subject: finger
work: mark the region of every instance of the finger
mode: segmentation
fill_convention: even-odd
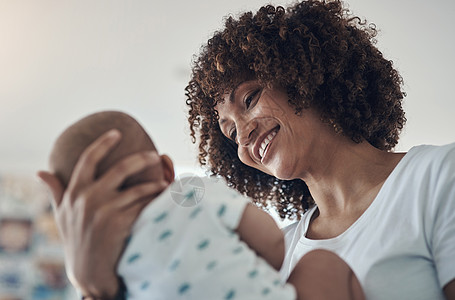
[[[97,165],[107,154],[120,139],[121,133],[117,130],[113,129],[105,133],[98,138],[83,151],[78,161],[75,166],[68,185],[68,189],[74,190],[77,189],[77,186],[84,186],[88,184],[94,180],[95,173]]]
[[[141,198],[140,201],[136,201],[132,204],[130,204],[121,209],[122,213],[120,217],[121,219],[122,217],[122,225],[123,223],[122,229],[126,230],[126,234],[130,234],[132,224],[135,222],[142,211],[150,202],[151,201],[147,198]]]
[[[149,202],[161,193],[166,189],[169,184],[165,181],[159,181],[157,182],[152,182],[135,185],[120,193],[118,197],[113,201],[112,205],[115,205],[116,208],[122,210],[127,209],[131,206],[133,206],[137,203],[142,203],[146,200],[151,200],[149,201],[145,201],[147,203]]]
[[[39,179],[43,182],[46,187],[52,194],[52,198],[53,198],[51,202],[54,207],[55,208],[59,206],[62,200],[63,196],[64,190],[63,186],[57,177],[50,173],[46,171],[38,171],[37,175]]]
[[[143,202],[138,202],[133,205],[132,205],[125,209],[124,210],[123,215],[122,213],[124,227],[123,228],[128,231],[126,231],[126,235],[130,233],[132,228],[131,228],[133,224],[138,218],[143,209],[149,204],[149,201],[141,201]]]
[[[99,186],[109,189],[118,188],[124,182],[126,178],[139,172],[148,167],[158,166],[161,162],[158,154],[155,150],[151,152],[142,152],[133,154],[123,159],[108,170],[99,180]]]
[[[96,216],[92,218],[93,221],[103,225],[115,219],[116,226],[120,226],[117,230],[129,232],[132,225],[141,211],[146,206],[164,190],[170,184],[165,181],[161,181],[157,182],[136,185],[121,193],[115,199],[111,199],[108,205],[104,205],[97,210]],[[121,231],[116,233],[121,235]]]

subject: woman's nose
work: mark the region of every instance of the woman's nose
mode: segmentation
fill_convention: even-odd
[[[237,141],[240,146],[248,146],[249,144],[252,140],[257,127],[257,122],[253,120],[252,121],[242,122],[238,124],[237,133]]]

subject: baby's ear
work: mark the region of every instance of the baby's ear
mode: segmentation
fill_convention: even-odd
[[[168,156],[164,154],[162,155],[161,156],[161,160],[163,169],[164,177],[167,182],[172,183],[174,180],[175,175],[173,163],[169,156]]]

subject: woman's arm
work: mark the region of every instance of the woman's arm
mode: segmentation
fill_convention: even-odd
[[[283,232],[278,227],[275,221],[270,215],[256,207],[252,204],[248,204],[245,209],[238,227],[236,230],[242,240],[260,256],[264,259],[277,270],[280,269],[284,259],[284,253],[285,249]]]
[[[160,162],[158,154],[148,153],[133,154],[119,162],[99,178],[95,179],[95,172],[97,164],[103,159],[120,139],[120,133],[116,131],[109,131],[94,142],[84,151],[75,167],[66,191],[56,177],[48,172],[40,171],[37,176],[45,183],[52,193],[54,213],[61,236],[65,254],[65,263],[67,274],[72,284],[85,296],[89,296],[95,299],[114,299],[120,286],[116,273],[117,263],[123,250],[125,241],[136,218],[142,209],[148,202],[143,197],[160,194],[168,184],[164,182],[152,182],[142,184],[120,191],[119,187],[127,177]]]

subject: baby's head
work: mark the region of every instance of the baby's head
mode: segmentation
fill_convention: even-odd
[[[96,113],[83,118],[70,126],[58,137],[53,147],[50,157],[49,164],[51,172],[57,176],[65,188],[67,187],[74,167],[83,151],[94,141],[103,134],[112,129],[116,129],[121,132],[121,139],[117,144],[97,166],[95,178],[97,178],[103,174],[116,163],[132,154],[145,151],[156,151],[155,146],[149,136],[139,123],[132,117],[124,113],[116,111],[105,111]],[[156,167],[146,168],[141,172],[129,177],[123,184],[122,188],[149,181],[167,180],[169,183],[173,181],[174,174],[172,162],[166,155],[161,155],[161,163]]]

